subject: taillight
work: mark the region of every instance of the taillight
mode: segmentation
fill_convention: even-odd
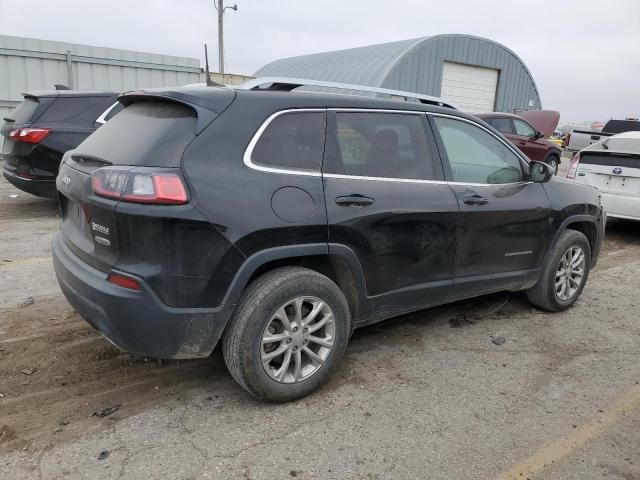
[[[578,151],[573,157],[570,162],[569,168],[568,169],[565,175],[565,177],[571,179],[575,179],[580,159],[580,154]]]
[[[136,291],[141,291],[141,287],[138,281],[128,276],[111,271],[108,276],[106,281],[124,288]]]
[[[164,172],[157,169],[150,171],[145,171],[108,167],[95,170],[92,175],[92,183],[94,194],[104,197],[134,203],[173,205],[185,204],[189,201],[186,189],[180,176],[172,172]]]
[[[121,198],[121,193],[126,185],[128,174],[128,169],[124,170],[120,169],[106,168],[101,168],[92,172],[92,186],[95,194],[103,197],[120,200]]]
[[[40,142],[47,136],[48,136],[51,130],[44,128],[24,128],[13,130],[9,132],[9,138],[16,142],[20,142],[32,144],[36,144]]]
[[[187,202],[188,198],[182,181],[178,175],[174,174],[148,174],[132,173],[128,187],[121,197],[123,201],[138,203],[165,204],[183,204]]]

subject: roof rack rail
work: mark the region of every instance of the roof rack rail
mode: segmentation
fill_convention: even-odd
[[[257,77],[233,88],[240,90],[292,91],[298,88],[308,86],[348,90],[389,95],[393,97],[400,97],[403,101],[416,100],[421,103],[456,109],[454,105],[440,98],[431,96],[390,89],[360,85],[305,79],[282,77]]]

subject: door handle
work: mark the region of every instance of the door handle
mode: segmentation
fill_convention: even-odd
[[[354,207],[359,208],[370,205],[374,203],[374,199],[369,197],[364,196],[359,194],[355,194],[347,196],[341,196],[337,197],[335,201],[337,205],[348,207]]]
[[[477,194],[475,195],[468,196],[463,198],[463,202],[468,205],[482,205],[486,204],[490,201],[489,200]]]
[[[526,141],[518,141],[519,145],[523,145],[522,146],[526,145]]]

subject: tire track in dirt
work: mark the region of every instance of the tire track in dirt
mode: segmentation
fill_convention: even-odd
[[[73,439],[79,435],[109,428],[118,420],[159,405],[177,406],[186,402],[193,391],[204,384],[214,383],[217,391],[237,389],[232,383],[218,352],[210,359],[186,361],[157,362],[129,356],[114,347],[75,313],[61,294],[46,296],[41,293],[57,285],[37,285],[33,286],[35,304],[22,308],[12,305],[0,307],[0,393],[4,395],[0,400],[0,449],[18,449],[27,446],[40,447]],[[640,253],[640,224],[612,221],[608,228],[604,250],[591,280],[597,280],[597,274],[629,262],[630,257],[637,258]],[[15,219],[44,223],[43,218],[50,222],[58,214],[55,202],[20,197],[16,199],[8,198],[9,189],[0,181],[0,220]],[[31,252],[31,258],[20,252],[12,267],[2,267],[6,272],[12,269],[34,284],[26,267],[34,264],[33,257],[43,258],[44,252]],[[91,417],[93,412],[119,405],[120,409],[105,418]],[[482,300],[466,303],[478,309]],[[461,305],[448,307],[459,313]],[[12,238],[0,229],[0,236]],[[14,226],[23,222],[3,222]],[[33,369],[31,374],[21,373],[26,369]],[[8,286],[0,284],[0,293]],[[412,323],[406,318],[398,322]]]

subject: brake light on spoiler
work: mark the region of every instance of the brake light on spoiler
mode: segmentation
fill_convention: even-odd
[[[167,205],[180,205],[188,202],[188,195],[181,177],[175,173],[156,169],[145,171],[141,169],[135,169],[112,167],[106,167],[95,170],[92,174],[92,185],[94,193],[99,196],[125,202],[133,203]]]
[[[36,144],[41,142],[46,136],[48,136],[51,130],[44,128],[24,128],[20,129],[16,129],[9,132],[9,138],[14,141],[32,144]]]

